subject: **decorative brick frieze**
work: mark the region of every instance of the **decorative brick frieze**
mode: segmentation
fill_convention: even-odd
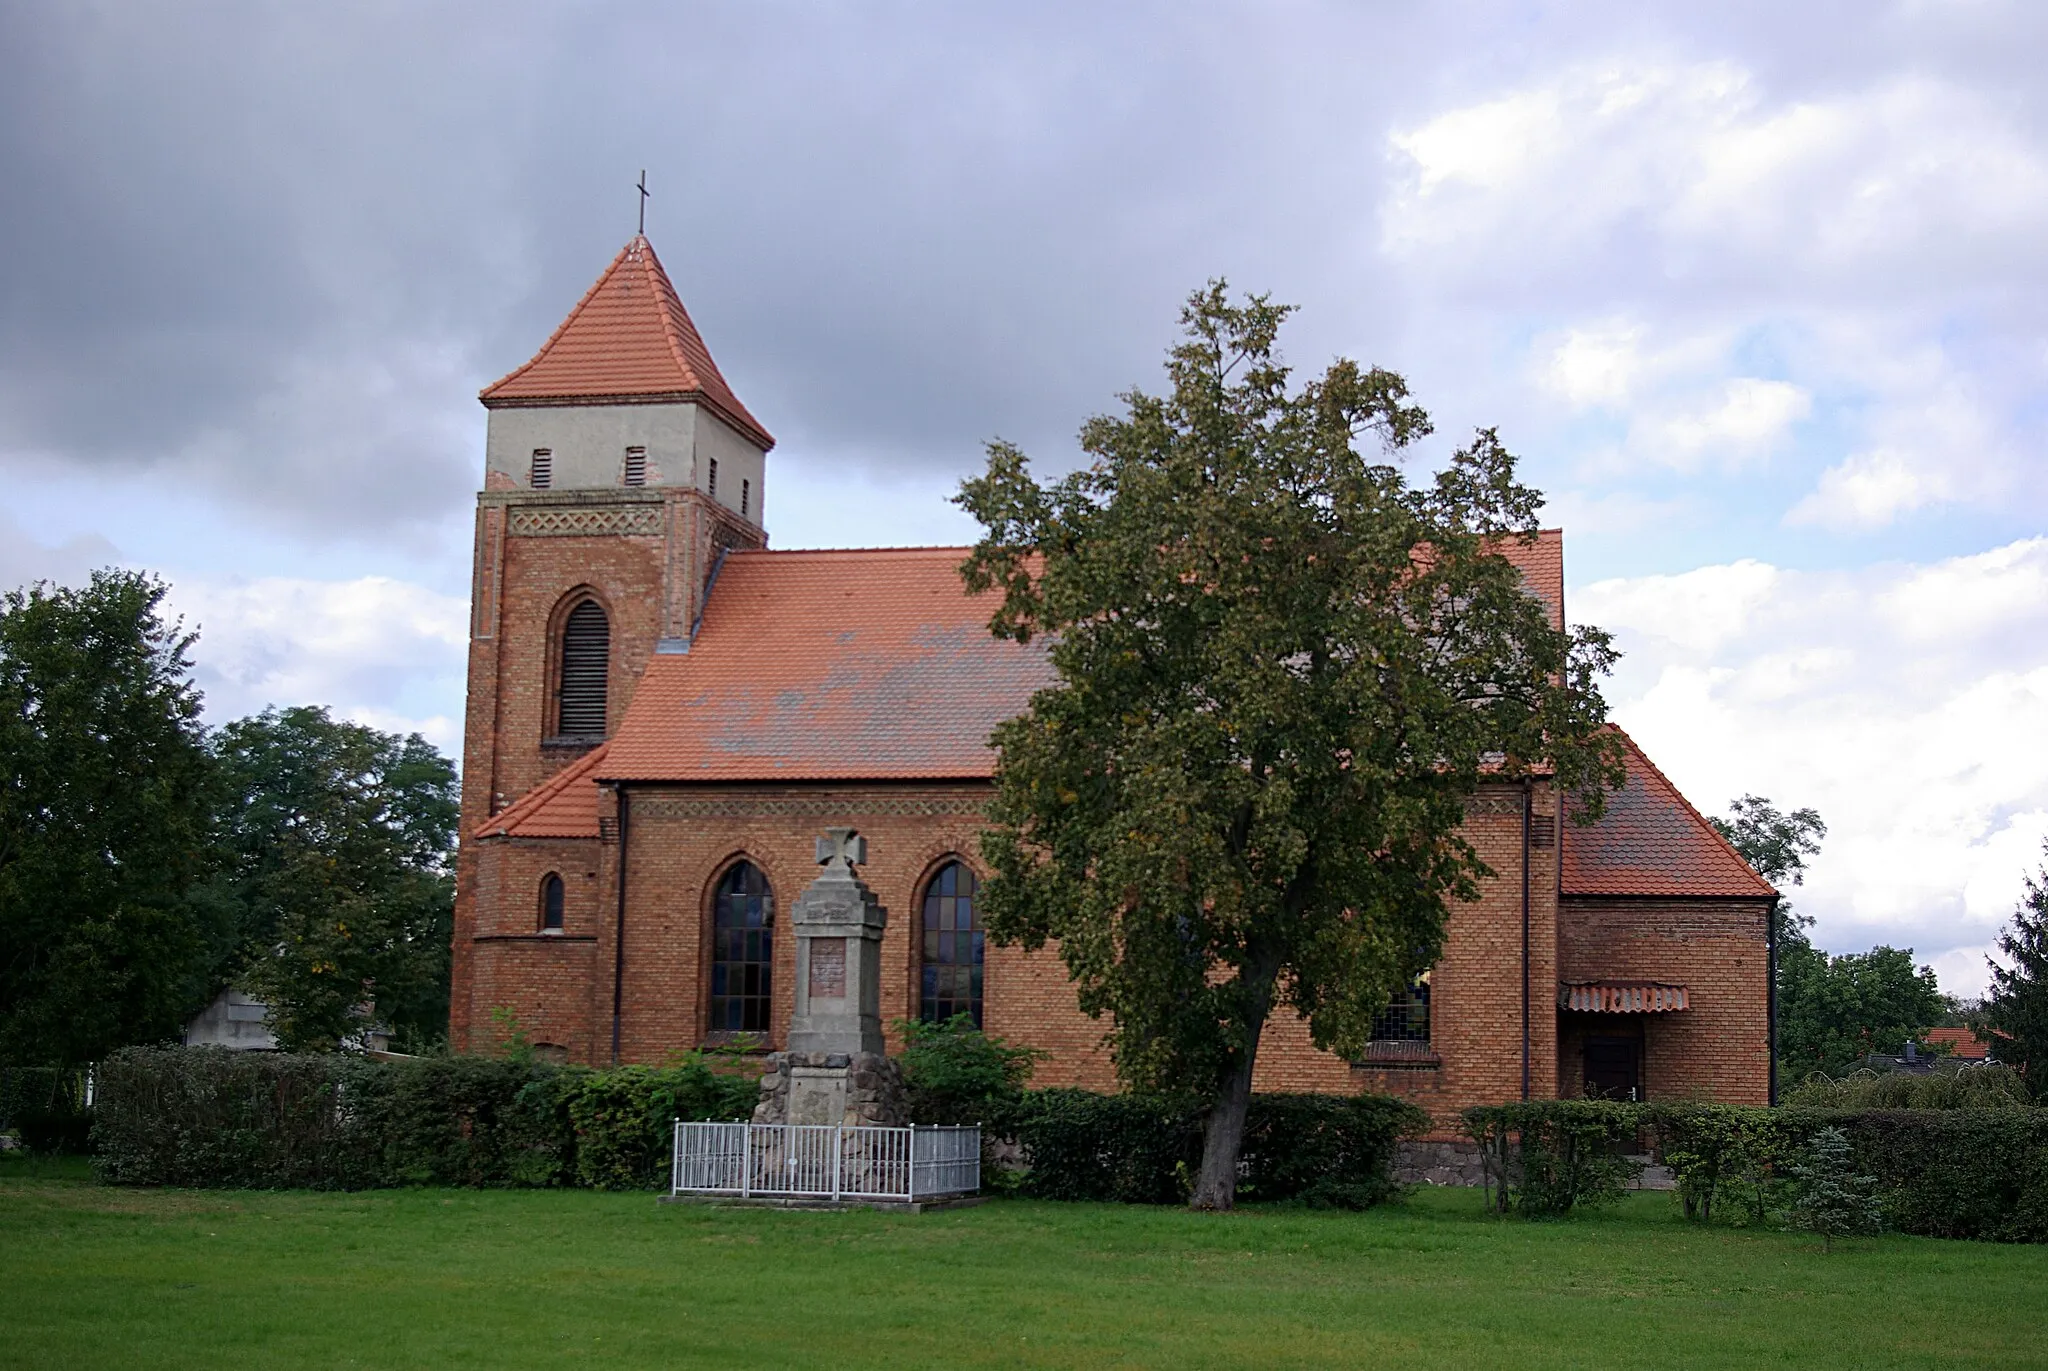
[[[618,507],[520,508],[511,511],[509,533],[516,537],[594,536],[658,536],[664,532],[664,517],[660,506],[644,504]]]

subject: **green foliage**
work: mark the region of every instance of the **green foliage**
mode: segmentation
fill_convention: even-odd
[[[2033,1101],[2025,1081],[2016,1070],[2000,1063],[1965,1067],[1943,1066],[1925,1074],[1860,1069],[1838,1080],[1818,1073],[1782,1094],[1781,1103],[1792,1108],[1845,1110],[2025,1108]]]
[[[1463,1115],[1464,1130],[1480,1147],[1488,1206],[1493,1212],[1531,1217],[1560,1217],[1619,1199],[1640,1170],[1629,1154],[1636,1152],[1646,1115],[1644,1106],[1604,1100],[1545,1100],[1470,1108]]]
[[[1880,1204],[1874,1193],[1877,1182],[1874,1178],[1854,1173],[1847,1137],[1839,1127],[1822,1127],[1813,1138],[1808,1159],[1792,1168],[1794,1180],[1793,1222],[1797,1227],[1820,1234],[1829,1251],[1835,1238],[1875,1233],[1881,1228]]]
[[[650,1187],[667,1174],[669,1125],[673,1119],[729,1118],[750,1112],[757,1083],[694,1058],[670,1068],[622,1068],[600,1071],[499,1058],[439,1057],[378,1061],[336,1054],[236,1053],[218,1049],[132,1048],[114,1053],[101,1067],[94,1134],[99,1174],[111,1183],[262,1188],[363,1188],[401,1185]]]
[[[329,1050],[361,1031],[365,1009],[396,1032],[400,1045],[426,1046],[445,1033],[453,895],[452,856],[459,807],[454,766],[419,735],[402,737],[331,719],[325,709],[311,706],[266,712],[229,724],[211,739],[227,793],[220,824],[225,857],[211,896],[237,913],[240,987],[269,1006],[273,1030],[286,1049]]]
[[[1786,813],[1778,810],[1767,798],[1746,795],[1730,803],[1730,818],[1708,817],[1708,822],[1762,878],[1782,890],[1785,885],[1802,885],[1806,858],[1817,855],[1828,828],[1813,808],[1803,808]],[[1789,902],[1781,900],[1772,914],[1782,962],[1786,949],[1810,947],[1805,931],[1813,919],[1795,914]]]
[[[77,1066],[121,1044],[170,1037],[205,1001],[215,936],[187,895],[206,871],[213,770],[205,751],[187,655],[194,637],[161,616],[165,585],[143,574],[102,570],[82,589],[38,585],[0,597],[0,1061]]]
[[[1991,985],[1982,1012],[1983,1025],[1995,1036],[1997,1057],[2022,1069],[2036,1093],[2048,1098],[2048,865],[2028,879],[2025,895],[1997,944],[2007,964],[1990,963]]]
[[[1036,1049],[1014,1045],[976,1029],[969,1015],[960,1014],[942,1023],[899,1021],[895,1025],[905,1043],[899,1059],[905,1078],[911,1117],[921,1124],[979,1124],[999,1130],[1021,1100],[1034,1065],[1048,1054]]]
[[[1012,1119],[1028,1168],[1018,1189],[1036,1198],[1151,1204],[1184,1203],[1201,1155],[1204,1102],[1191,1097],[1112,1094],[1060,1088],[1026,1092]],[[1260,1201],[1293,1201],[1314,1207],[1363,1209],[1397,1193],[1390,1176],[1396,1141],[1426,1127],[1427,1117],[1410,1104],[1390,1097],[1254,1094],[1249,1104],[1237,1198]]]
[[[1356,1055],[1389,995],[1437,960],[1450,901],[1474,898],[1488,867],[1460,836],[1464,802],[1486,774],[1517,775],[1548,761],[1589,822],[1621,772],[1597,683],[1615,655],[1598,630],[1556,631],[1497,546],[1536,529],[1541,496],[1516,480],[1515,459],[1484,430],[1429,485],[1412,488],[1392,459],[1431,430],[1400,376],[1343,360],[1298,389],[1274,349],[1287,310],[1259,296],[1234,306],[1218,282],[1190,298],[1164,396],[1128,392],[1124,415],[1093,418],[1081,432],[1092,465],[1041,486],[1016,448],[998,442],[957,499],[985,530],[962,570],[970,590],[1001,592],[991,631],[1022,642],[1044,637],[1059,680],[992,735],[999,757],[980,906],[992,938],[1033,948],[1056,942],[1087,1013],[1111,1016],[1115,1066],[1134,1088],[1214,1100],[1195,1202],[1228,1204],[1257,1044],[1268,1015],[1283,1006],[1304,1015],[1317,1046]]]
[[[679,1066],[664,1068],[626,1067],[581,1074],[565,1095],[568,1115],[576,1136],[576,1181],[583,1186],[606,1189],[638,1189],[665,1181],[670,1163],[671,1128],[676,1119],[750,1119],[758,1094],[758,1077],[716,1072],[701,1058],[688,1058]]]
[[[13,1132],[24,1146],[36,1153],[82,1155],[88,1148],[92,1112],[86,1103],[87,1070],[77,1067],[0,1067],[0,1134]]]
[[[1946,1007],[1931,967],[1914,968],[1911,950],[1880,946],[1865,954],[1830,955],[1802,944],[1781,948],[1779,964],[1778,1048],[1785,1076],[1797,1080],[1816,1072],[1840,1075],[1870,1054],[1900,1054],[1909,1038],[1918,1039],[1943,1016]]]

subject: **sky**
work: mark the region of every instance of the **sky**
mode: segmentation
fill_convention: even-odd
[[[2048,479],[2048,7],[2030,3],[1090,4],[120,4],[12,0],[0,22],[0,588],[122,564],[161,573],[190,624],[211,721],[302,702],[458,750],[471,528],[485,425],[476,390],[526,360],[631,234],[645,168],[649,233],[733,388],[777,437],[765,497],[773,546],[968,543],[976,529],[947,499],[996,436],[1020,443],[1045,473],[1073,465],[1081,421],[1159,379],[1182,299],[1211,277],[1300,306],[1282,344],[1303,372],[1343,355],[1404,373],[1438,427],[1409,464],[1420,478],[1477,426],[1496,426],[1567,534],[1568,615],[1612,630],[1626,655],[1607,689],[1613,712],[1703,812],[1749,792],[1821,812],[1830,834],[1794,901],[1831,951],[1911,945],[1956,994],[1982,990],[1986,953],[2048,838]]]

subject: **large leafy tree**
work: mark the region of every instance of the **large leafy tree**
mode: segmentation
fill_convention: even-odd
[[[1818,1071],[1836,1076],[1869,1054],[1899,1054],[1908,1038],[1917,1039],[1941,1019],[1947,1007],[1931,967],[1914,967],[1912,950],[1879,946],[1866,953],[1832,955],[1803,943],[1780,951],[1779,1058],[1793,1081]]]
[[[1319,1047],[1358,1053],[1387,997],[1439,957],[1449,903],[1475,898],[1489,869],[1460,834],[1465,800],[1485,778],[1551,769],[1593,817],[1621,771],[1596,682],[1614,656],[1603,633],[1557,631],[1497,548],[1533,530],[1540,503],[1492,432],[1481,432],[1430,484],[1414,488],[1389,458],[1431,430],[1400,376],[1342,360],[1297,389],[1274,349],[1287,310],[1259,296],[1235,305],[1218,282],[1190,298],[1164,395],[1127,393],[1123,415],[1090,420],[1081,438],[1094,463],[1055,483],[1038,484],[1018,449],[998,442],[958,499],[986,530],[962,570],[970,590],[1000,589],[992,632],[1021,641],[1047,636],[1058,681],[994,734],[1000,765],[983,849],[994,874],[981,893],[991,936],[1032,948],[1056,940],[1086,1012],[1107,1016],[1118,1071],[1134,1087],[1194,1090],[1212,1099],[1194,1205],[1229,1207],[1261,1030],[1276,1009],[1300,1012]]]
[[[403,737],[332,719],[322,707],[299,707],[265,712],[227,725],[211,741],[228,788],[221,828],[226,857],[214,896],[235,911],[241,955],[232,968],[239,985],[270,1006],[273,1031],[291,1048],[329,1049],[363,1028],[365,1012],[416,1044],[445,1033],[453,885],[450,866],[458,812],[454,766],[418,734]]]
[[[1997,1057],[2020,1067],[2036,1097],[2044,1097],[2044,1083],[2048,1083],[2048,865],[2037,876],[2028,878],[2025,894],[2008,927],[2000,935],[1998,946],[2009,964],[1990,963],[1991,986],[1982,1010],[1982,1024],[1995,1035]]]
[[[204,999],[209,963],[220,940],[187,898],[207,867],[215,769],[205,747],[187,654],[194,637],[162,615],[165,585],[143,574],[102,570],[80,589],[38,585],[0,597],[0,1058],[66,1064],[89,1061],[118,1045],[170,1036]]]
[[[1828,829],[1815,809],[1808,807],[1782,813],[1768,798],[1747,794],[1731,803],[1729,818],[1709,817],[1708,821],[1760,876],[1775,886],[1802,885],[1808,857],[1817,856]],[[1781,900],[1774,912],[1780,949],[1808,946],[1805,930],[1813,920],[1794,913],[1789,901]]]

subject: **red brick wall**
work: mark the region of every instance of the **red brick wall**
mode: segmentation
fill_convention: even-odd
[[[1681,1011],[1634,1016],[1569,1014],[1561,1016],[1568,1028],[1559,1063],[1558,1091],[1569,1096],[1581,1093],[1579,1046],[1589,1033],[1643,1034],[1643,1084],[1649,1099],[1708,1098],[1729,1103],[1762,1104],[1768,1101],[1767,904],[1759,900],[1565,899],[1559,918],[1559,943],[1563,980],[1657,981],[1687,986],[1689,1007]]]

